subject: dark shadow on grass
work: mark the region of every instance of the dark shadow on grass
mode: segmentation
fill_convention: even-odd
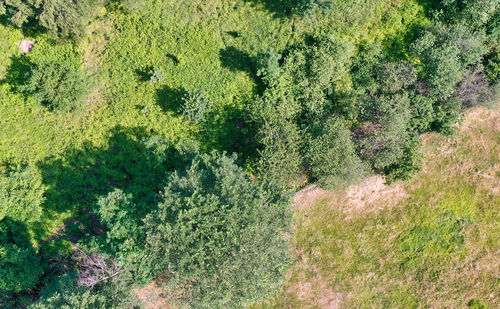
[[[135,72],[138,77],[139,81],[144,82],[150,81],[153,74],[153,70],[154,70],[153,66],[148,66],[142,69],[136,69]]]
[[[244,71],[253,74],[255,71],[255,62],[253,58],[247,53],[236,48],[232,46],[230,46],[224,49],[220,49],[219,53],[219,57],[221,62],[223,66],[228,68],[233,71]]]
[[[258,143],[256,139],[257,133],[257,128],[251,120],[247,111],[243,109],[232,106],[228,106],[221,111],[218,111],[217,115],[212,114],[202,126],[203,133],[200,141],[208,150],[214,149],[220,151],[224,151],[237,154],[239,163],[243,165],[250,159],[255,158],[257,154]]]
[[[261,79],[257,75],[257,58],[249,55],[247,52],[238,49],[232,46],[230,46],[224,49],[220,49],[219,54],[219,58],[223,66],[233,71],[240,71],[248,73],[253,80],[256,84],[256,94],[261,94],[265,87]]]
[[[23,36],[28,37],[35,37],[40,34],[46,32],[46,29],[39,25],[33,17],[33,19],[26,23],[20,28],[23,34]],[[7,16],[8,15],[4,15],[0,16],[0,24],[6,26],[16,28],[19,28],[12,24]]]
[[[273,13],[274,17],[279,18],[289,17],[295,13],[300,9],[301,5],[301,0],[244,0],[247,2],[253,3],[257,5],[261,5],[270,12]]]
[[[163,174],[168,168],[161,168],[155,164],[155,155],[142,141],[152,133],[140,128],[128,128],[116,127],[110,132],[111,136],[106,145],[98,148],[88,143],[77,149],[71,149],[65,152],[62,157],[54,158],[49,158],[37,165],[42,173],[43,182],[48,188],[45,193],[47,211],[58,213],[72,211],[74,218],[88,218],[82,221],[92,224],[92,215],[95,211],[98,198],[116,189],[120,189],[127,193],[131,193],[142,202],[153,200],[163,185]],[[83,229],[78,228],[75,230],[83,230],[96,232],[93,226],[87,226]],[[142,216],[147,209],[143,208],[136,216]]]
[[[3,82],[9,84],[13,92],[19,92],[19,86],[26,84],[27,81],[30,75],[31,70],[33,66],[33,62],[32,64],[27,57],[23,56],[14,56],[11,58],[12,62],[11,65],[7,69]]]
[[[182,112],[183,98],[186,94],[186,90],[181,87],[176,88],[172,88],[168,86],[164,86],[164,87],[158,90],[156,95],[157,97],[157,103],[161,108],[163,112],[172,112],[177,115],[180,115]]]

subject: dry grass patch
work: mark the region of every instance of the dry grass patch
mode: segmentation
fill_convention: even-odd
[[[500,253],[500,110],[498,106],[493,109],[479,107],[466,114],[456,135],[449,137],[431,134],[424,137],[425,166],[422,172],[409,182],[387,185],[381,176],[372,176],[342,192],[330,192],[314,187],[298,193],[294,200],[296,234],[293,243],[297,261],[282,294],[269,307],[281,308],[467,308],[472,301],[494,309],[499,305]]]

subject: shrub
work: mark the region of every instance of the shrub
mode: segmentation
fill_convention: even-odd
[[[96,6],[103,4],[104,0],[76,0],[72,1],[56,0],[0,0],[0,15],[6,15],[12,24],[18,27],[22,27],[32,21],[37,21],[39,25],[46,29],[51,37],[66,39],[77,39],[81,37],[84,31],[86,26],[96,10]]]
[[[76,284],[76,276],[73,272],[68,272],[57,278],[46,287],[41,293],[40,299],[35,303],[28,307],[30,309],[44,309],[57,308],[66,309],[79,308],[83,309],[106,308],[124,308],[122,309],[140,308],[137,300],[131,291],[127,281],[123,282],[122,274],[97,286],[93,289],[88,289]]]
[[[168,185],[164,190],[157,210],[147,217],[145,224],[147,235],[147,250],[148,256],[145,261],[156,275],[165,270],[171,275],[167,285],[179,295],[179,301],[196,308],[237,307],[257,301],[278,291],[284,271],[287,267],[289,259],[288,247],[285,235],[288,231],[290,222],[287,201],[279,190],[269,185],[261,185],[249,178],[244,171],[235,164],[235,158],[214,153],[196,158],[184,174],[175,173],[169,178]]]
[[[384,170],[384,172],[387,176],[387,180],[390,182],[397,180],[406,180],[410,179],[413,175],[420,171],[422,166],[423,157],[420,151],[419,152],[421,143],[420,138],[416,137],[408,142],[405,147],[402,157],[398,161],[398,162],[388,166]]]
[[[42,205],[44,201],[42,181],[41,175],[35,169],[30,167],[24,168],[17,167],[17,168],[0,175],[0,221],[5,217],[15,218],[17,220],[25,222],[30,222],[37,221],[40,217],[42,213]]]
[[[19,292],[28,290],[35,286],[38,282],[39,278],[43,273],[40,257],[32,246],[29,240],[29,236],[24,223],[19,221],[15,221],[9,218],[4,218],[0,223],[0,291],[3,290],[10,292]]]
[[[311,173],[319,182],[322,187],[331,189],[341,187],[352,183],[360,179],[365,174],[365,170],[355,151],[355,148],[349,132],[342,120],[336,117],[332,117],[315,132],[309,142],[306,156],[311,169]]]
[[[485,77],[485,73],[479,70],[474,70],[472,71],[468,71],[464,76],[463,80],[459,84],[457,88],[458,96],[461,102],[463,107],[472,107],[488,100],[491,96],[491,90],[487,81]]]
[[[211,111],[211,104],[206,98],[204,93],[200,91],[193,92],[187,91],[183,99],[184,104],[183,107],[183,116],[187,118],[190,121],[194,123],[198,123],[202,122],[206,119],[206,115]]]
[[[109,229],[106,236],[107,243],[110,247],[112,253],[123,255],[128,254],[139,249],[136,243],[136,240],[139,234],[139,227],[134,216],[135,212],[134,211],[135,206],[132,200],[131,194],[125,194],[122,190],[116,189],[114,191],[109,193],[107,196],[99,198],[97,205],[98,205],[98,210],[102,223],[106,225]]]
[[[63,111],[71,111],[75,109],[89,92],[89,81],[85,76],[81,68],[76,64],[66,59],[59,61],[42,59],[35,62],[31,70],[25,83],[17,87],[21,91],[30,94],[40,103],[46,105],[51,109]]]

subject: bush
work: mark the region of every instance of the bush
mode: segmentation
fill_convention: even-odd
[[[36,254],[35,250],[31,247],[25,248],[20,247],[15,244],[6,243],[8,244],[0,244],[0,289],[15,292],[19,292],[28,290],[35,286],[38,282],[39,277],[43,273],[40,262],[40,258]]]
[[[192,307],[199,308],[239,307],[260,300],[277,292],[289,261],[289,255],[286,235],[289,230],[289,222],[288,200],[281,195],[281,191],[269,185],[261,185],[251,180],[242,169],[235,165],[235,158],[214,153],[196,158],[184,174],[175,173],[169,178],[168,185],[164,190],[157,210],[147,217],[145,223],[147,238],[147,249],[148,257],[143,260],[152,269],[155,276],[166,270],[170,275],[168,286],[172,292],[179,296],[179,301]]]
[[[41,175],[33,168],[29,167],[25,168],[19,167],[0,175],[0,221],[5,217],[13,218],[20,221],[27,222],[37,221],[42,214],[42,205],[44,201],[42,181]]]
[[[79,308],[83,309],[106,308],[124,308],[122,309],[140,308],[136,299],[128,286],[123,284],[122,275],[116,277],[111,280],[97,286],[91,290],[76,284],[76,273],[68,272],[57,278],[46,287],[41,293],[40,299],[35,303],[28,307],[30,309],[46,309],[57,308],[66,309]]]
[[[315,132],[309,142],[306,156],[311,169],[311,173],[319,182],[322,187],[331,189],[346,186],[360,179],[365,175],[365,170],[361,161],[356,154],[354,145],[350,135],[350,131],[346,127],[344,121],[336,117],[331,117],[319,128],[319,132]]]
[[[34,287],[39,282],[39,277],[44,273],[41,265],[41,260],[37,253],[30,243],[29,236],[24,223],[19,221],[15,221],[9,218],[4,218],[0,223],[0,291],[4,290],[10,292],[17,292],[26,291]]]
[[[402,156],[398,161],[398,162],[388,166],[384,170],[384,172],[387,176],[387,180],[390,182],[398,180],[408,180],[415,174],[421,170],[422,166],[423,157],[420,151],[421,142],[419,138],[416,137],[407,143]]]
[[[202,122],[206,119],[206,115],[211,111],[211,104],[206,98],[204,93],[200,91],[193,92],[187,91],[183,99],[184,104],[183,107],[183,116],[187,118],[190,121],[194,123],[198,123]]]
[[[136,240],[139,234],[139,227],[134,216],[135,212],[134,211],[135,206],[132,200],[132,194],[125,194],[121,189],[116,189],[112,192],[110,192],[107,196],[99,198],[97,205],[98,205],[98,213],[100,216],[102,223],[106,225],[109,230],[106,236],[107,243],[110,247],[112,253],[115,254],[125,255],[130,253],[139,249],[136,243]]]
[[[36,101],[47,106],[51,109],[63,111],[71,111],[81,104],[82,100],[90,92],[89,82],[81,68],[76,64],[65,58],[59,61],[42,59],[34,63],[25,83],[19,86],[19,90],[32,95]]]

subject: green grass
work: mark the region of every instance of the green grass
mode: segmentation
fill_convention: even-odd
[[[310,201],[314,206],[296,213],[296,234],[294,242],[297,261],[284,292],[271,304],[264,305],[278,308],[289,307],[315,308],[320,307],[336,298],[341,300],[341,308],[460,308],[484,305],[488,308],[494,308],[498,303],[498,258],[496,254],[500,248],[500,231],[498,223],[500,219],[500,196],[498,190],[499,177],[498,173],[500,136],[497,124],[500,118],[497,106],[496,111],[478,110],[467,116],[462,130],[456,137],[450,138],[435,135],[429,138],[425,146],[426,162],[425,169],[411,181],[402,185],[408,194],[407,198],[393,206],[374,211],[368,209],[347,213],[342,210],[347,198],[340,192]],[[374,202],[383,205],[390,201],[390,195],[387,199]]]
[[[113,144],[112,139],[118,131],[125,132],[132,140],[139,141],[143,136],[159,135],[174,143],[183,139],[196,139],[205,151],[215,149],[239,153],[242,163],[250,166],[256,155],[255,129],[249,118],[249,113],[260,86],[256,77],[255,59],[259,53],[271,48],[280,52],[300,42],[312,32],[337,31],[357,43],[376,40],[396,41],[402,39],[411,25],[422,22],[422,9],[414,0],[396,1],[371,0],[355,3],[348,1],[338,2],[335,14],[302,20],[279,12],[283,4],[277,0],[254,1],[200,0],[146,0],[144,9],[130,14],[114,7],[100,9],[84,37],[78,44],[54,42],[45,35],[38,33],[26,33],[0,24],[0,155],[0,160],[14,164],[25,163],[38,167],[42,174],[48,192],[43,220],[36,226],[31,227],[35,243],[53,233],[53,229],[67,219],[78,214],[82,207],[92,206],[94,194],[83,203],[76,203],[60,194],[52,194],[59,190],[56,179],[63,183],[73,183],[76,188],[69,196],[78,194],[78,186],[89,185],[74,179],[86,179],[85,173],[91,173],[91,166],[107,161],[105,156],[96,155],[96,151],[106,155]],[[92,94],[72,113],[52,111],[38,104],[30,97],[19,93],[16,88],[29,68],[29,62],[36,58],[60,59],[62,56],[83,66],[91,77]],[[187,90],[204,92],[212,105],[212,111],[204,125],[192,125],[182,117],[181,98]],[[23,38],[33,39],[36,43],[32,52],[22,56],[16,44]],[[149,80],[152,71],[161,71],[164,78],[155,84]],[[359,12],[354,15],[345,12]]]

